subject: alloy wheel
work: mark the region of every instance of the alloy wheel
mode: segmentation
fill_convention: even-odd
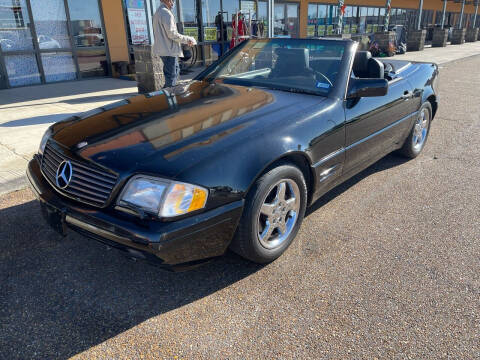
[[[427,108],[423,108],[417,118],[414,128],[412,140],[412,144],[415,151],[418,152],[421,150],[425,142],[428,133],[429,119],[429,113]]]
[[[289,236],[292,232],[297,221],[300,207],[300,191],[296,182],[290,179],[282,179],[271,187],[263,201],[259,213],[257,223],[257,234],[260,244],[267,249],[274,249],[280,246]]]

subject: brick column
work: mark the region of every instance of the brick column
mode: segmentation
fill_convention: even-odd
[[[135,65],[137,85],[139,93],[146,93],[160,90],[163,86],[165,82],[163,71],[163,63],[160,57],[152,54],[152,45],[135,45],[134,48]]]
[[[377,32],[373,35],[375,40],[378,44],[380,51],[388,54],[388,56],[393,56],[395,55],[394,50],[395,44],[396,32],[392,31],[387,31],[389,32]]]
[[[465,40],[467,42],[474,42],[478,40],[479,32],[479,28],[469,28],[466,33]]]
[[[435,27],[433,32],[432,47],[446,47],[447,45],[448,33],[448,29],[444,29]]]
[[[423,51],[424,47],[426,34],[426,30],[409,30],[408,32],[407,47],[407,51]]]
[[[451,44],[462,44],[466,41],[465,40],[466,29],[464,28],[460,29],[453,29],[452,34],[451,40]]]

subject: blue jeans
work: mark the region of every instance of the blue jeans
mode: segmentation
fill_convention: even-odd
[[[178,61],[178,57],[165,56],[161,56],[161,58],[163,62],[163,70],[165,79],[165,83],[164,88],[167,87],[175,86],[177,84],[180,72],[179,62]]]

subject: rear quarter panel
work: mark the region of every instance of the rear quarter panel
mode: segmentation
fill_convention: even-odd
[[[413,93],[414,95],[412,105],[417,111],[423,103],[429,99],[438,104],[438,65],[433,63],[411,63],[410,69],[406,69],[406,74],[404,75],[412,87]]]

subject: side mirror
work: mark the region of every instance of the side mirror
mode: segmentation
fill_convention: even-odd
[[[386,95],[388,91],[388,82],[386,79],[368,78],[351,78],[349,84],[347,98],[373,97],[382,96]]]

